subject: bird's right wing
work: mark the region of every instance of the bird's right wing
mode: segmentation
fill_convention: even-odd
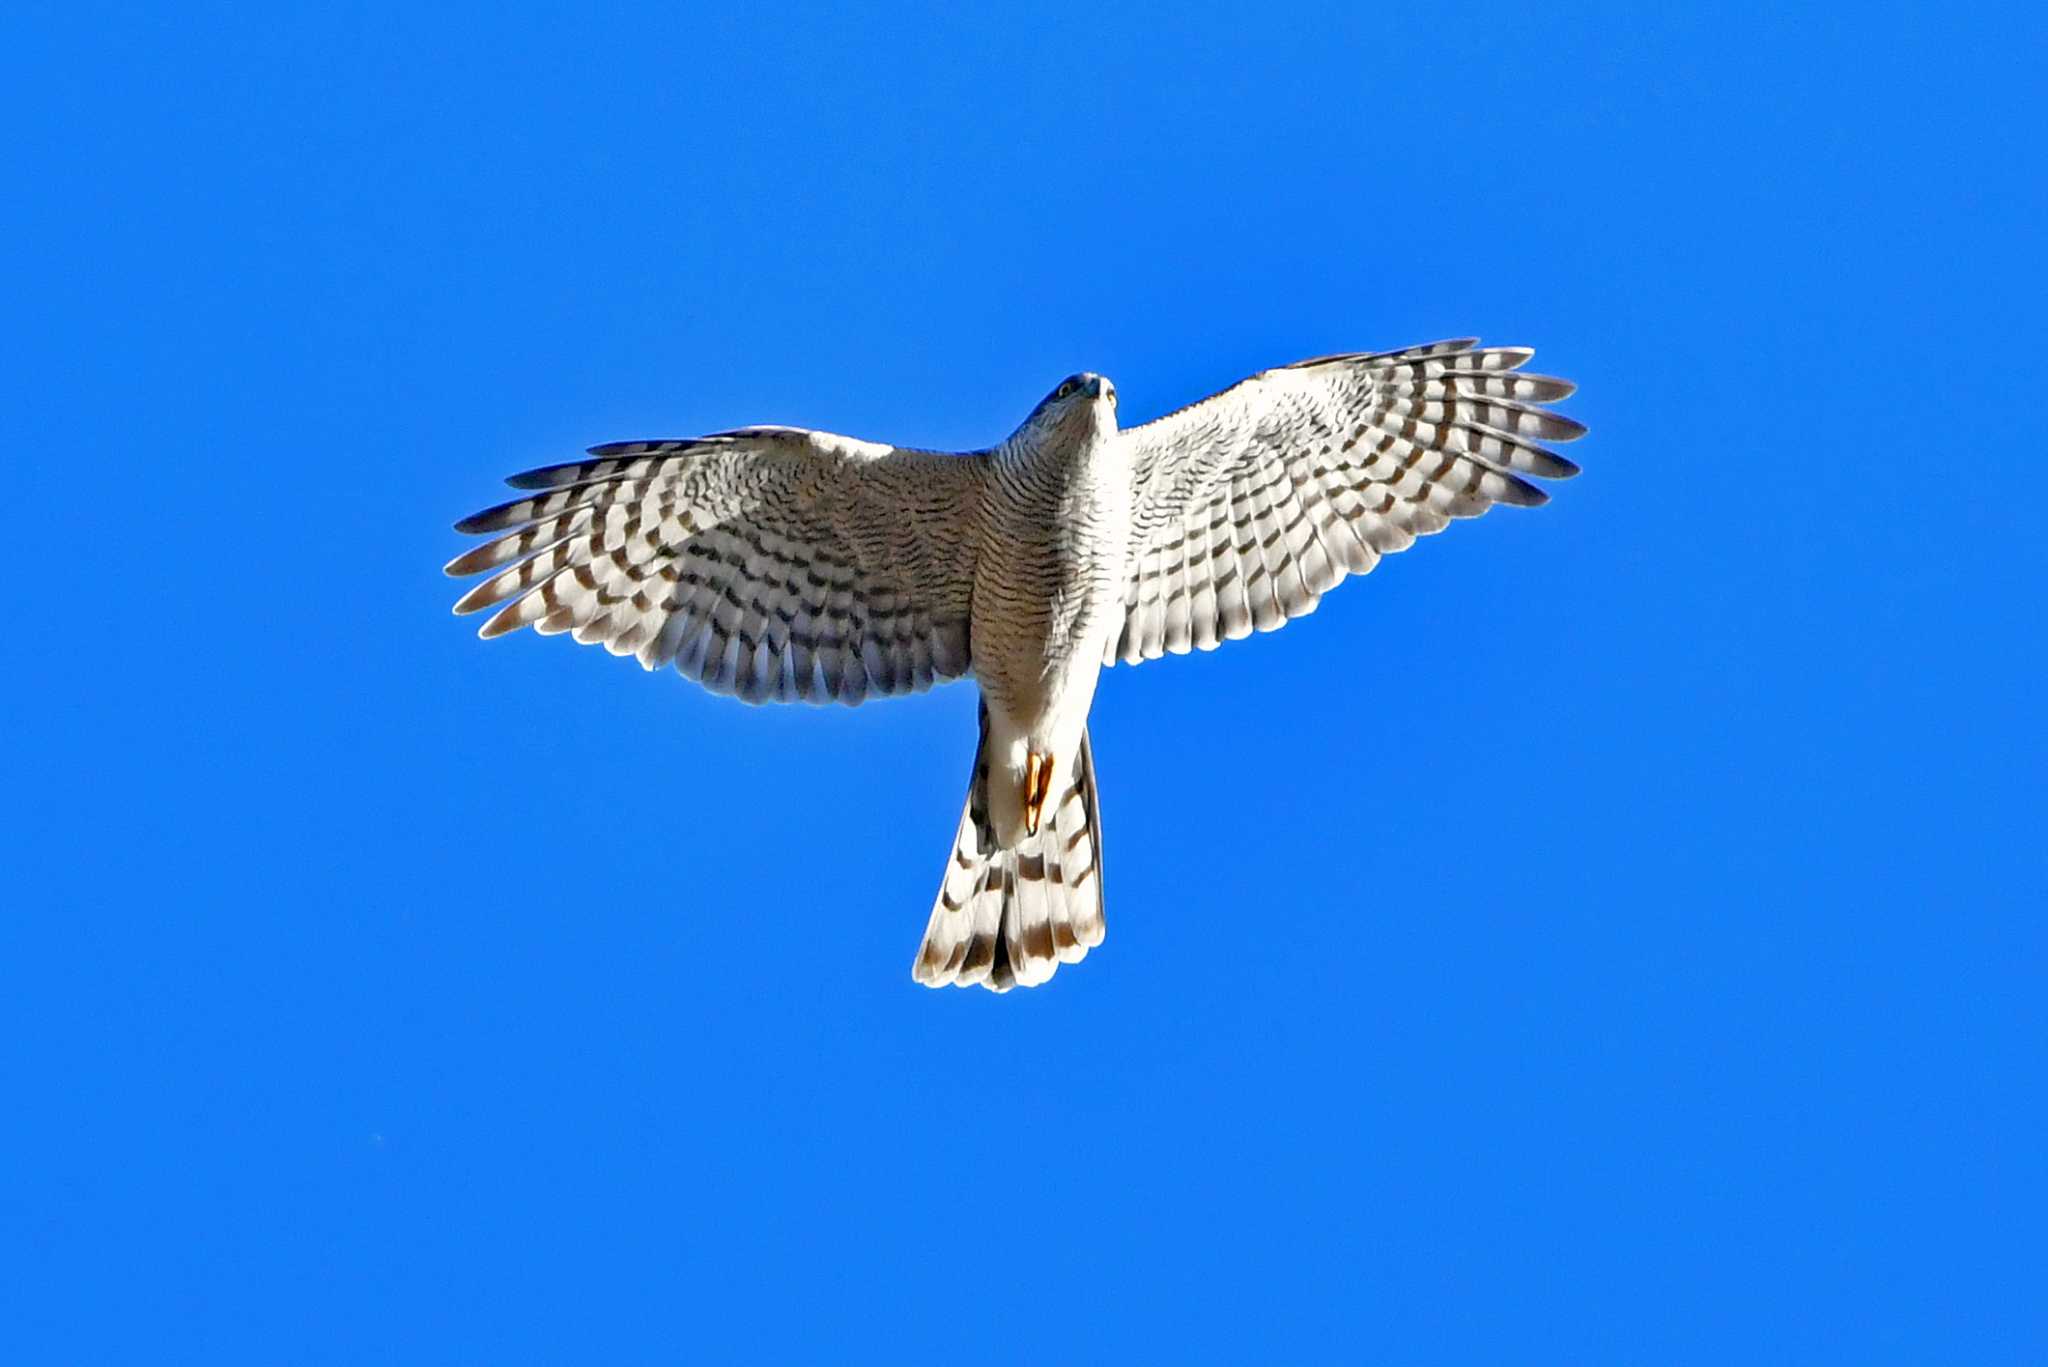
[[[868,696],[911,692],[963,675],[970,667],[968,622],[985,457],[912,451],[804,429],[755,427],[697,439],[616,443],[591,449],[593,459],[529,471],[507,482],[537,492],[465,518],[457,530],[497,537],[448,563],[451,576],[497,571],[456,603],[458,614],[499,606],[479,631],[487,638],[530,626],[544,634],[566,632],[655,669],[670,663],[708,688],[749,700],[861,701]]]
[[[1141,661],[1216,645],[1312,612],[1327,589],[1459,518],[1478,516],[1496,503],[1537,505],[1548,496],[1521,476],[1568,478],[1578,467],[1535,441],[1573,441],[1585,427],[1540,406],[1574,392],[1569,381],[1513,373],[1533,354],[1524,348],[1483,348],[1462,339],[1387,353],[1329,356],[1266,371],[1175,413],[1127,431],[1134,463],[1133,548],[1123,630],[1109,645],[1104,663]]]

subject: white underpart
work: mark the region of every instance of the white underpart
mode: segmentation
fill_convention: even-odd
[[[972,659],[990,714],[990,814],[998,840],[1008,848],[1026,837],[1024,797],[1029,755],[1035,752],[1053,761],[1053,792],[1062,791],[1088,717],[1104,656],[1123,627],[1122,596],[1128,573],[1130,474],[1110,399],[1079,399],[1054,422],[1027,425],[992,455],[983,522],[984,538],[972,614]]]
[[[920,982],[1007,985],[1040,981],[1102,940],[1100,833],[1086,723],[1100,666],[1216,647],[1307,614],[1338,581],[1494,505],[1544,502],[1536,481],[1569,477],[1577,466],[1540,443],[1574,441],[1585,428],[1546,407],[1573,392],[1569,382],[1521,371],[1531,352],[1460,340],[1383,353],[1326,356],[1267,371],[1150,423],[1120,430],[1106,381],[1077,375],[997,447],[962,454],[918,451],[791,427],[752,427],[689,439],[610,443],[582,459],[514,476],[522,495],[456,524],[494,538],[449,562],[449,574],[484,576],[457,604],[458,613],[492,609],[480,634],[563,634],[746,700],[856,703],[975,674],[985,692],[984,744],[917,971]],[[1038,833],[1023,829],[1024,781],[1034,752],[1053,766]],[[1481,602],[1445,604],[1447,621],[1485,611]]]

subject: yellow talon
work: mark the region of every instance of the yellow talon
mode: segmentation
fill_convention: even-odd
[[[1027,834],[1037,834],[1041,819],[1042,811],[1050,790],[1054,765],[1051,755],[1032,751],[1027,754],[1026,771],[1024,787],[1024,817]]]

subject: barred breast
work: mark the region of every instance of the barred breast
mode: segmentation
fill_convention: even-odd
[[[1059,721],[1084,719],[1107,638],[1120,627],[1130,528],[1130,489],[1112,433],[1067,447],[1052,446],[998,453],[985,489],[984,540],[977,567],[971,613],[973,667],[993,710],[1024,733],[1049,732]]]

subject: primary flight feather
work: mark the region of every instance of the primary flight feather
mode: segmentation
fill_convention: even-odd
[[[1101,829],[1086,721],[1101,667],[1206,649],[1309,613],[1338,580],[1498,502],[1533,507],[1548,498],[1529,478],[1568,478],[1578,467],[1542,444],[1574,441],[1585,427],[1544,407],[1573,393],[1570,382],[1519,372],[1532,353],[1463,339],[1384,353],[1328,356],[1266,371],[1162,419],[1120,430],[1115,387],[1097,374],[1069,376],[998,446],[961,454],[913,451],[800,428],[751,427],[694,439],[613,443],[590,450],[592,459],[533,470],[508,481],[530,494],[463,519],[456,529],[493,538],[448,563],[449,575],[489,574],[455,604],[458,614],[495,608],[479,633],[488,638],[529,626],[665,667],[748,701],[861,701],[971,675],[981,686],[980,740],[958,833],[912,973],[926,985],[1035,986],[1103,941]]]

